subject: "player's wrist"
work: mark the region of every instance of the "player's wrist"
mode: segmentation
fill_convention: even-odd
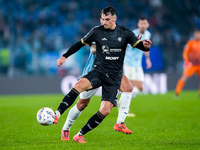
[[[62,55],[63,56],[61,57],[66,59],[67,58],[66,53]]]

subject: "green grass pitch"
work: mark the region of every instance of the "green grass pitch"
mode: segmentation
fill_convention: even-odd
[[[70,131],[70,141],[61,141],[60,136],[60,132],[68,113],[69,109],[62,115],[57,125],[43,126],[38,123],[36,119],[36,112],[42,107],[52,107],[56,109],[60,103],[64,95],[30,95],[8,96],[0,96],[0,149],[5,150],[27,150],[36,149],[45,150],[49,149],[56,150],[80,149],[89,150],[105,150],[103,149],[112,150],[120,149],[123,150],[151,150],[192,149],[190,150],[200,149],[200,99],[198,96],[198,91],[183,91],[181,94],[179,99],[175,100],[173,98],[173,92],[169,92],[164,95],[140,95],[133,99],[131,103],[130,111],[135,113],[136,117],[132,118],[128,117],[125,122],[128,128],[132,130],[134,134],[128,135],[114,131],[113,128],[117,118],[118,108],[113,108],[111,112],[99,126],[84,136],[87,143],[83,144],[77,143],[72,140],[73,136],[84,126],[89,118],[99,109],[100,103],[100,97],[93,97],[89,105],[73,125]]]

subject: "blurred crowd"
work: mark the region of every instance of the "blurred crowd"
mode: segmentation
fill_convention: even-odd
[[[181,71],[182,61],[182,51],[186,41],[190,39],[193,32],[192,27],[200,28],[200,4],[198,0],[146,0],[93,0],[91,1],[73,0],[0,0],[0,75],[5,75],[11,77],[16,77],[36,75],[64,75],[69,74],[80,75],[88,56],[89,48],[85,46],[84,49],[72,57],[66,65],[61,69],[57,69],[56,64],[56,59],[72,45],[79,40],[94,26],[99,25],[99,14],[102,9],[108,6],[113,6],[116,8],[118,15],[117,23],[128,28],[133,29],[137,28],[138,17],[143,16],[149,20],[150,24],[150,28],[149,29],[152,35],[153,46],[158,46],[162,51],[162,55],[164,63],[164,67],[162,71],[170,72],[171,71]],[[192,16],[188,20],[188,28],[191,28],[188,33],[185,33],[179,29],[179,23],[175,22],[172,17],[174,10],[170,10],[170,3],[178,5],[180,9]]]

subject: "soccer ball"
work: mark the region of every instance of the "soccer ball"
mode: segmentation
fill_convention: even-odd
[[[55,119],[55,115],[53,110],[47,107],[45,107],[41,108],[37,113],[37,116],[36,117],[38,122],[42,125],[49,125],[53,124],[53,123]]]

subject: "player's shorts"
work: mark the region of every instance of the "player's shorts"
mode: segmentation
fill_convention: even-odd
[[[84,100],[85,99],[91,98],[91,97],[95,95],[98,90],[98,88],[94,89],[88,91],[85,91],[81,93],[80,93],[79,97]]]
[[[101,72],[95,69],[92,69],[92,70],[88,72],[89,73],[85,75],[81,78],[86,78],[91,82],[93,89],[95,89],[101,86],[102,86],[102,99],[103,101],[107,101],[111,102],[114,106],[117,106],[117,102],[118,92],[120,88],[121,80],[122,76],[122,72],[117,74],[118,75],[111,74],[107,72]]]
[[[124,66],[124,73],[129,80],[141,81],[142,83],[144,80],[144,75],[143,68],[141,67],[136,68],[134,67],[128,66]]]
[[[200,76],[200,65],[197,65],[193,66],[185,66],[185,68],[183,72],[183,75],[187,77],[191,77],[195,72],[197,75],[198,76]]]

